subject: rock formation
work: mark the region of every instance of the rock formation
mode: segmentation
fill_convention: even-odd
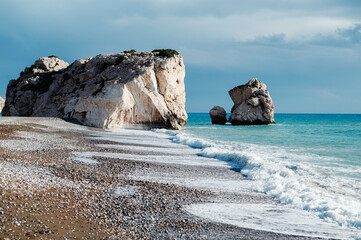
[[[161,127],[173,129],[181,129],[187,124],[187,114],[185,110],[185,88],[184,84],[185,70],[182,57],[177,51],[159,49],[152,52],[139,52],[129,51],[117,54],[104,54],[91,58],[77,60],[70,65],[55,56],[51,56],[38,59],[30,68],[26,68],[17,80],[11,80],[7,86],[6,100],[3,115],[12,116],[38,116],[68,118],[75,119],[85,125],[104,128],[110,128],[131,127],[137,125],[148,127]]]
[[[5,100],[1,97],[0,98],[0,113],[1,113],[3,108],[5,104]]]
[[[212,124],[218,124],[223,125],[227,122],[226,113],[225,109],[219,106],[214,106],[209,112],[209,114],[212,120]]]
[[[252,78],[247,84],[238,86],[230,90],[229,94],[234,104],[231,111],[231,115],[229,121],[234,125],[250,125],[265,124],[274,123],[274,105],[272,100],[267,90],[266,89],[266,85],[255,78]]]

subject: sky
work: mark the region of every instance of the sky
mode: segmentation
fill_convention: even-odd
[[[220,105],[229,112],[233,104],[228,94],[229,90],[255,77],[266,84],[275,105],[275,113],[361,113],[361,1],[357,0],[292,0],[219,0],[85,0],[0,0],[0,96],[5,97],[6,87],[10,79],[17,79],[20,72],[40,57],[55,55],[70,63],[77,59],[95,56],[101,53],[117,53],[127,50],[149,51],[160,48],[168,48],[175,49],[183,55],[186,68],[186,108],[188,112],[208,112],[214,105]]]

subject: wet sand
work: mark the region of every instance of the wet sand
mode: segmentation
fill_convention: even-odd
[[[201,158],[191,161],[191,156],[182,156],[182,148],[175,147],[171,155],[173,145],[164,146],[154,140],[154,148],[148,148],[152,142],[152,135],[144,135],[144,141],[127,141],[129,133],[120,131],[112,138],[107,137],[108,132],[71,123],[58,119],[0,117],[0,239],[170,239],[310,239],[309,237],[297,236],[244,228],[217,222],[193,215],[187,210],[190,205],[205,203],[269,203],[275,201],[269,197],[261,194],[250,194],[237,188],[237,182],[243,177],[224,163],[215,161],[203,166]],[[217,181],[209,182],[211,178],[224,179],[223,185],[217,185]]]

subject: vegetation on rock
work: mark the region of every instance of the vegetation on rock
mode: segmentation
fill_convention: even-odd
[[[133,53],[138,52],[134,49],[130,49],[132,50],[126,50],[122,52],[124,53]]]
[[[179,55],[179,54],[176,50],[170,49],[156,49],[151,52],[156,53],[157,56],[166,57],[174,57],[175,55]]]
[[[57,56],[55,55],[51,55],[47,57],[50,58],[56,58],[61,59]]]

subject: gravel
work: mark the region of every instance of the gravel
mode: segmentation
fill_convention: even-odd
[[[170,163],[162,160],[152,161],[155,157],[143,158],[144,152],[134,152],[135,149],[116,147],[122,145],[130,146],[135,143],[123,139],[123,143],[107,139],[107,132],[69,123],[59,119],[0,117],[0,126],[7,131],[0,135],[0,223],[0,239],[10,238],[31,239],[73,239],[77,238],[94,239],[308,239],[310,238],[243,228],[231,225],[215,222],[195,216],[186,211],[184,207],[193,204],[220,202],[269,202],[273,200],[261,194],[255,195],[245,191],[216,191],[212,188],[202,187],[202,184],[182,184],[173,179],[190,178],[193,182],[203,176],[217,176],[233,181],[242,180],[224,166],[211,165],[204,167],[200,164],[193,165]],[[92,164],[82,161],[78,158],[87,158],[98,163]],[[111,144],[111,147],[104,149],[101,144]],[[160,150],[164,154],[169,154],[169,150]],[[146,139],[151,144],[151,133]],[[116,138],[123,137],[119,131]],[[138,148],[143,143],[137,143]],[[159,180],[160,175],[164,178]]]

